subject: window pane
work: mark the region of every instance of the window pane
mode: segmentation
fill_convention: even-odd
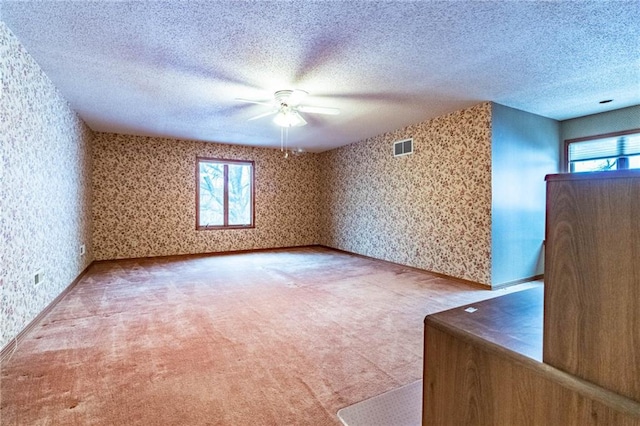
[[[576,161],[572,162],[572,172],[591,172],[598,171],[617,170],[617,162],[615,157],[613,158],[593,160]]]
[[[635,130],[619,132],[618,134],[602,137],[595,137],[591,139],[568,142],[568,159],[571,172],[584,172],[614,170],[618,170],[632,168],[640,168],[638,164],[640,153],[640,134]]]
[[[229,164],[228,169],[228,178],[229,216],[228,221],[229,225],[251,225],[251,180],[251,165]]]
[[[619,154],[618,147],[618,138],[614,137],[594,140],[574,143],[569,144],[569,158],[573,161],[579,161],[597,159],[605,159],[609,157],[615,157]]]
[[[640,168],[640,155],[635,155],[637,156],[632,156],[628,157],[629,159],[629,168],[632,169],[636,169]]]
[[[632,134],[628,135],[618,136],[571,143],[569,146],[569,158],[573,161],[577,161],[597,159],[622,156],[632,156],[640,154],[640,134]]]
[[[199,186],[200,191],[199,208],[199,226],[220,226],[224,225],[224,165],[219,163],[201,162],[199,164],[200,179]]]

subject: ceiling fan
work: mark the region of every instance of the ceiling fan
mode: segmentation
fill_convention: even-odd
[[[274,99],[270,101],[259,101],[240,98],[235,99],[239,101],[270,106],[271,110],[251,118],[248,120],[254,120],[269,116],[274,114],[273,122],[279,126],[284,127],[290,127],[305,126],[307,122],[300,113],[306,113],[332,115],[336,115],[340,113],[339,109],[335,108],[303,105],[302,103],[308,94],[308,92],[301,90],[279,90],[274,93]]]

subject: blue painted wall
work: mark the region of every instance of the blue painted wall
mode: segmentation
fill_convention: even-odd
[[[557,173],[559,169],[560,124],[558,121],[493,103],[492,112],[492,286],[497,286],[515,281],[532,277],[543,273],[543,242],[545,235],[546,188],[544,179],[547,174]]]

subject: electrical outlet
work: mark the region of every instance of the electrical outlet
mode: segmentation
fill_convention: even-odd
[[[34,285],[38,285],[42,283],[44,279],[44,274],[43,270],[38,270],[34,275]]]
[[[80,254],[81,256],[85,255],[86,251],[86,248],[85,244],[82,244],[80,247]]]

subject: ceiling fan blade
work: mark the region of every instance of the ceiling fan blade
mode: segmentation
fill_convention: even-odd
[[[256,104],[263,105],[273,106],[273,103],[268,101],[259,101],[241,98],[235,98],[236,102],[237,101]]]
[[[303,126],[307,124],[307,122],[299,113],[298,115],[299,121],[297,125],[298,126]]]
[[[273,110],[253,117],[248,119],[248,121],[252,121],[255,120],[275,114],[279,111],[276,110]]]
[[[323,107],[311,106],[300,106],[296,109],[301,112],[310,113],[330,115],[336,115],[340,114],[340,110],[336,108]]]
[[[297,106],[307,97],[308,93],[307,91],[297,89],[292,91],[287,100],[287,104],[291,106]]]

